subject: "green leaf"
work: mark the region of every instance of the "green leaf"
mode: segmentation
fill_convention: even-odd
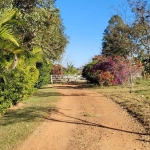
[[[14,16],[15,18],[15,16],[17,12],[17,10],[15,9],[10,9],[9,11],[9,9],[5,11],[4,12],[0,17],[0,26],[1,26],[5,23],[12,19]]]
[[[19,45],[12,32],[11,29],[9,29],[6,25],[2,27],[0,27],[0,37],[1,37],[8,40],[13,42],[15,45],[19,46]]]

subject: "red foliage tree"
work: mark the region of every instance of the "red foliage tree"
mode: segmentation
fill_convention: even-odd
[[[63,74],[63,67],[59,64],[54,64],[51,72],[52,75],[58,75]]]

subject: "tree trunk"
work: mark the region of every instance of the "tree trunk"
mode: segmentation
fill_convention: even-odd
[[[12,63],[9,68],[9,70],[11,70],[15,69],[18,63],[18,58],[16,54],[14,54],[14,59]]]

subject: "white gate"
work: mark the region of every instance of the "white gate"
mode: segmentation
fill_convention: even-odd
[[[69,82],[75,82],[79,80],[83,80],[82,76],[80,75],[51,75],[51,81],[52,85],[54,83]]]

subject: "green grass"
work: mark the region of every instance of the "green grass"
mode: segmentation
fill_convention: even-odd
[[[135,83],[134,84],[132,89],[132,93],[130,93],[130,85],[126,85],[125,87],[117,86],[104,87],[100,88],[96,88],[97,91],[106,96],[122,106],[122,107],[126,109],[143,124],[148,131],[150,127],[150,80],[137,80],[133,82]]]
[[[58,100],[60,100],[60,94],[55,91],[54,90],[54,89],[49,86],[47,86],[42,89],[38,90],[34,95],[27,100],[23,102],[23,106],[21,108],[17,109],[9,109],[6,114],[2,117],[0,119],[0,149],[3,150],[15,150],[17,146],[29,136],[42,122],[44,118],[44,116],[46,116],[50,115],[51,112],[54,108],[55,110],[55,105]]]

